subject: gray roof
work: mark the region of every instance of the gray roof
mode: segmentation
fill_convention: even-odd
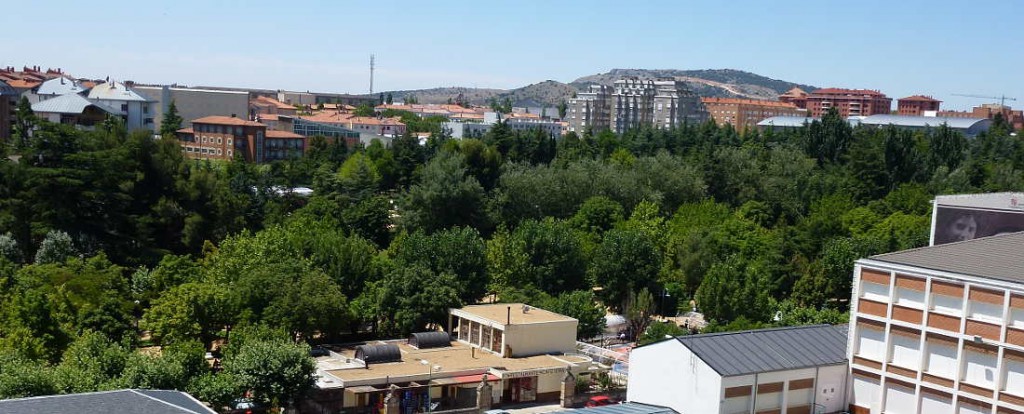
[[[840,364],[846,362],[847,338],[848,325],[813,325],[734,332],[718,333],[676,337],[676,339],[723,377]]]
[[[132,414],[136,413],[159,414],[215,414],[213,410],[204,406],[184,392],[159,390],[137,390],[128,389],[124,390],[36,397],[6,400],[0,400],[0,413],[37,414],[66,413],[73,412],[79,414]]]
[[[911,116],[901,115],[884,115],[880,114],[863,117],[861,123],[865,125],[874,125],[878,126],[891,125],[907,127],[919,127],[923,128],[930,127],[938,127],[945,124],[951,128],[958,129],[967,129],[987,123],[992,121],[982,118],[964,118],[942,117]]]
[[[802,127],[806,124],[808,124],[815,120],[815,118],[795,116],[773,116],[765,119],[757,123],[757,126],[789,127],[795,128]]]
[[[44,82],[38,87],[36,94],[41,95],[58,95],[75,94],[83,92],[88,89],[73,79],[62,76],[51,79]]]
[[[108,112],[115,113],[115,111],[100,103],[77,94],[68,94],[59,96],[36,103],[32,105],[33,112],[42,113],[81,114],[89,106],[95,106]]]
[[[146,102],[151,101],[122,83],[114,82],[107,82],[102,84],[97,85],[90,90],[88,96],[89,99],[115,100],[124,101],[135,101]]]
[[[674,410],[667,407],[645,404],[634,402],[627,402],[627,403],[607,405],[598,407],[573,409],[560,411],[557,413],[574,414],[679,414]]]
[[[1015,282],[1024,282],[1024,232],[1018,232],[981,238],[878,255],[870,257],[871,260],[896,264],[905,265],[972,276]]]

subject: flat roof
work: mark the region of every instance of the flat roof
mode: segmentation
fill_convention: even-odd
[[[869,260],[979,277],[1020,283],[1024,281],[1024,232],[1017,232],[952,243],[937,245],[872,256]]]
[[[577,321],[573,318],[563,315],[520,303],[499,303],[497,304],[469,305],[458,309],[451,309],[452,313],[465,313],[503,325],[510,324],[526,324],[541,323],[563,321]]]
[[[963,207],[1017,211],[1024,212],[1024,192],[1002,192],[998,193],[961,194],[951,195],[937,195],[934,200],[936,204],[940,206]]]
[[[404,339],[386,342],[397,345],[403,358],[401,362],[373,363],[355,368],[345,362],[334,357],[317,357],[318,365],[322,371],[341,380],[343,386],[356,385],[370,385],[389,381],[393,383],[427,378],[427,368],[439,367],[429,375],[434,379],[460,376],[491,371],[508,372],[565,368],[569,365],[592,362],[589,358],[576,355],[544,355],[516,358],[506,358],[478,348],[473,352],[472,346],[454,341],[451,346],[425,349],[419,349],[409,346]],[[342,347],[334,351],[345,358],[354,358],[356,345]],[[381,344],[385,342],[375,341],[366,344]]]

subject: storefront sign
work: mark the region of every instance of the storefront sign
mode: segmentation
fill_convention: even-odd
[[[530,377],[550,374],[559,373],[565,373],[567,368],[561,367],[556,368],[545,368],[521,371],[503,372],[500,374],[502,379]]]

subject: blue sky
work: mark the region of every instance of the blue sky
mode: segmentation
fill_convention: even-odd
[[[1019,78],[1024,61],[1024,1],[796,1],[516,1],[208,1],[204,0],[94,1],[50,0],[23,2],[0,13],[4,37],[0,44],[0,66],[34,65],[60,67],[79,77],[132,79],[142,82],[364,93],[368,90],[368,57],[373,52],[377,59],[375,90],[460,86],[510,88],[550,79],[566,82],[613,68],[740,69],[783,80],[822,86],[879,89],[894,98],[916,94],[932,95],[957,110],[987,101],[957,97],[953,93],[1014,96],[1024,105],[1024,82]]]

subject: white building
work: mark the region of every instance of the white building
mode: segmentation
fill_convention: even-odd
[[[110,81],[96,86],[89,90],[88,99],[99,103],[108,108],[112,109],[125,120],[125,125],[129,131],[139,129],[153,130],[155,126],[152,104],[151,100],[138,93],[130,87],[122,83]]]
[[[639,347],[630,352],[628,401],[669,407],[683,414],[774,413],[784,414],[841,412],[847,408],[847,326],[819,325],[683,336]]]

